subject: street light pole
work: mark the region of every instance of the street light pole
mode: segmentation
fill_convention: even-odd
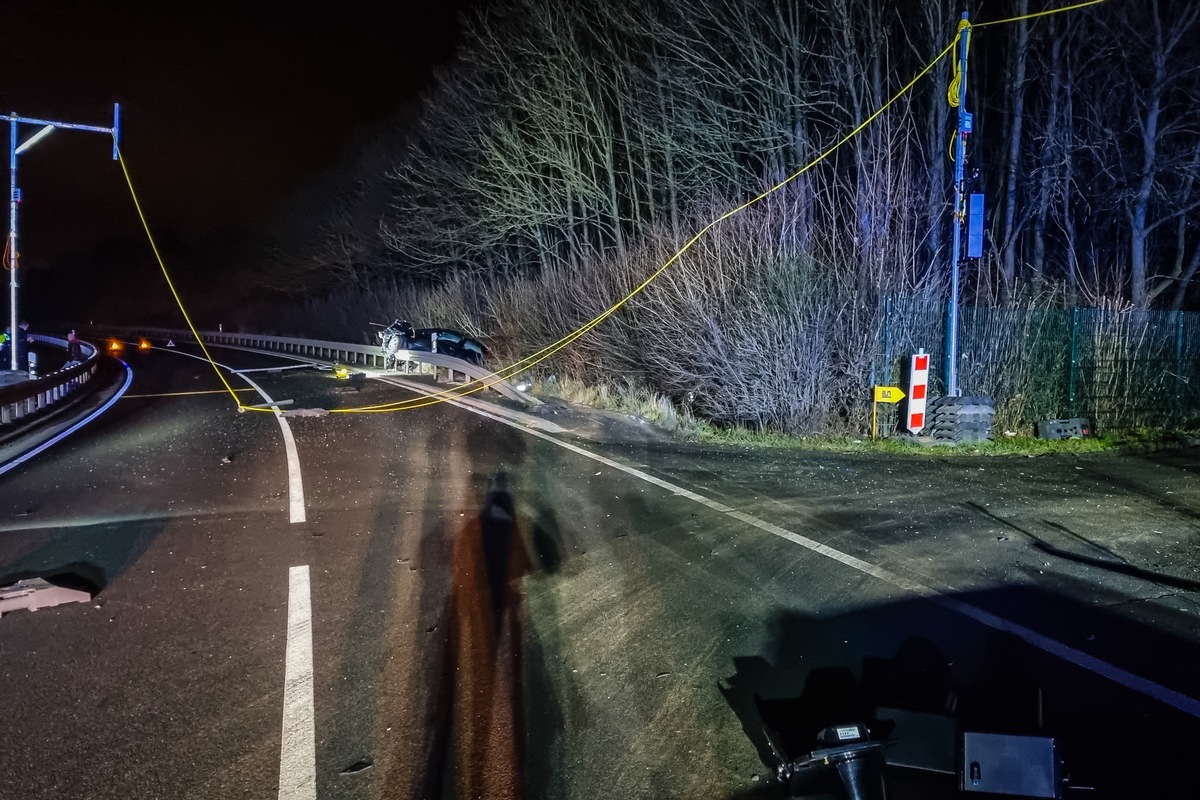
[[[959,42],[959,59],[956,78],[958,82],[955,103],[957,107],[957,123],[954,150],[955,167],[951,254],[951,280],[949,310],[947,325],[947,395],[953,397],[959,396],[957,377],[958,357],[958,305],[960,288],[961,238],[964,219],[964,191],[966,148],[966,137],[972,133],[972,116],[965,109],[967,90],[967,67],[969,47],[970,27],[967,12],[963,12],[958,28]]]
[[[8,241],[5,250],[7,258],[6,266],[9,270],[11,334],[10,368],[15,372],[18,366],[16,339],[19,330],[18,299],[19,277],[18,221],[18,206],[21,200],[21,195],[17,180],[17,170],[18,156],[28,150],[58,128],[107,133],[113,137],[113,161],[119,158],[120,105],[114,103],[113,122],[112,128],[23,117],[14,112],[9,114],[10,134],[10,188]],[[18,144],[18,130],[21,123],[43,126],[40,130],[22,143]]]

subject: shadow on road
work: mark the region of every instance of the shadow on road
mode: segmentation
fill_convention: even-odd
[[[23,579],[40,577],[53,584],[89,592],[94,598],[139,559],[165,527],[165,520],[153,519],[135,522],[107,523],[74,526],[52,534],[31,551],[0,565],[0,586],[6,586]]]
[[[866,723],[875,738],[887,741],[889,797],[954,798],[972,796],[957,789],[957,751],[963,731],[1055,739],[1061,755],[1067,798],[1181,797],[1177,788],[1189,781],[1190,765],[1200,741],[1199,680],[1187,677],[1200,655],[1198,646],[1133,623],[1103,609],[1086,608],[1065,597],[1033,589],[1007,588],[954,596],[953,602],[998,613],[1005,609],[1032,614],[1026,621],[1070,619],[1107,634],[1108,648],[1069,650],[1054,656],[1011,632],[976,625],[944,604],[912,600],[862,609],[832,618],[812,618],[791,612],[780,614],[770,622],[769,653],[734,658],[734,673],[718,687],[766,766],[773,770],[815,750],[817,733],[826,726]],[[831,769],[788,796],[845,797],[839,777]],[[776,783],[776,796],[785,796],[784,787]]]
[[[410,796],[426,798],[451,797],[482,797],[504,800],[523,797],[522,766],[524,734],[522,675],[522,606],[519,581],[531,568],[519,527],[514,499],[508,489],[506,474],[497,474],[479,512],[453,537],[452,582],[443,613],[444,632],[440,674],[433,677],[432,724],[425,750],[427,761]]]
[[[976,503],[969,502],[965,505],[980,514],[1028,539],[1037,550],[1051,556],[1109,571],[1188,591],[1200,591],[1200,582],[1176,577],[1136,567],[1108,549],[1076,533],[1062,524],[1043,519],[1043,524],[1085,547],[1103,554],[1103,558],[1075,553],[1053,545],[1030,531],[996,515],[986,508]]]

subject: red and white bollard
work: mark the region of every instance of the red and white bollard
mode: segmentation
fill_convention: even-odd
[[[922,351],[917,354],[912,354],[910,363],[906,428],[914,435],[919,434],[926,424],[926,403],[928,383],[929,355]]]

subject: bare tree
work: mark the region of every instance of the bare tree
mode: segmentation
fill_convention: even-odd
[[[1193,213],[1200,204],[1194,197],[1181,198],[1177,192],[1182,188],[1192,189],[1186,178],[1199,132],[1194,111],[1200,101],[1200,68],[1197,64],[1197,42],[1200,38],[1200,6],[1193,3],[1167,0],[1151,0],[1146,5],[1122,5],[1105,21],[1108,34],[1120,45],[1112,50],[1114,73],[1099,81],[1092,107],[1092,130],[1108,133],[1103,160],[1095,169],[1110,175],[1127,235],[1127,280],[1130,299],[1137,308],[1144,308],[1173,282],[1161,280],[1151,262],[1171,240],[1160,240],[1159,231],[1179,217]]]
[[[1017,248],[1020,223],[1018,185],[1018,176],[1021,170],[1022,134],[1025,120],[1026,65],[1029,40],[1029,23],[1024,17],[1028,15],[1029,5],[1028,0],[1019,0],[1016,11],[1022,19],[1017,22],[1011,46],[1010,77],[1007,89],[1009,107],[1007,160],[1003,206],[1004,214],[1001,236],[1001,252],[1002,288],[1005,301],[1011,298],[1016,275]]]

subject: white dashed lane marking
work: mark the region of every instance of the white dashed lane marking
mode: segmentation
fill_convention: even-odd
[[[315,739],[313,681],[311,594],[309,569],[306,565],[290,567],[284,695],[282,718],[281,756],[278,800],[316,800]]]

